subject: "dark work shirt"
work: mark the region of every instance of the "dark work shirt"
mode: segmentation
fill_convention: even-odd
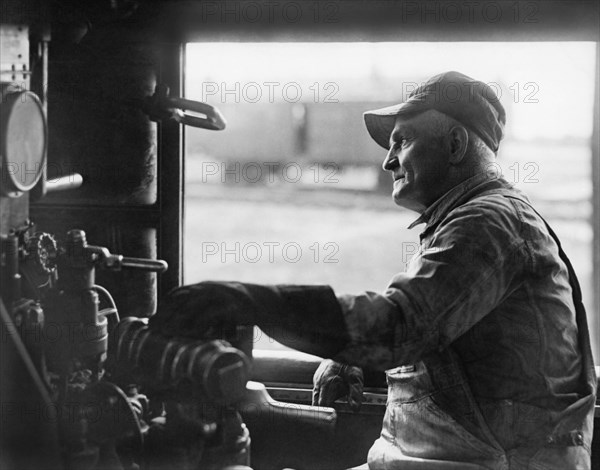
[[[481,173],[459,184],[431,205],[411,226],[426,223],[419,250],[411,260],[406,271],[394,276],[385,292],[338,296],[351,337],[351,344],[337,356],[338,360],[380,370],[418,362],[428,351],[441,350],[452,344],[461,359],[475,398],[483,400],[507,399],[555,410],[563,408],[577,399],[577,385],[582,365],[577,336],[577,324],[567,268],[560,258],[558,248],[542,220],[528,203],[527,197],[502,179],[494,179],[495,187],[501,186],[524,201],[495,194],[485,194],[491,181],[488,174]]]

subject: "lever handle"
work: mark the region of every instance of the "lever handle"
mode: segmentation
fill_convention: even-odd
[[[140,106],[144,112],[148,114],[151,120],[159,122],[163,120],[168,120],[172,119],[179,123],[190,126],[212,130],[223,130],[226,126],[226,120],[219,110],[209,104],[201,102],[178,97],[171,97],[169,87],[164,84],[158,84],[153,95],[143,100],[132,100],[132,104]]]
[[[53,179],[46,180],[46,192],[53,192],[66,190],[79,188],[83,182],[83,178],[81,174],[77,173],[72,173],[74,174],[67,175]]]
[[[218,109],[206,103],[175,97],[168,97],[169,106],[176,109],[175,118],[178,122],[195,127],[205,128],[211,130],[223,130],[226,126],[226,122],[224,117]],[[195,115],[200,113],[202,116]]]
[[[315,431],[319,430],[328,433],[334,433],[337,417],[336,411],[332,408],[288,403],[277,401],[271,397],[262,383],[249,381],[246,386],[246,398],[240,403],[239,410],[245,420],[250,421],[263,419],[271,425],[278,423],[282,425],[288,425],[295,429],[299,426],[307,426],[311,428]]]
[[[121,263],[121,267],[124,268],[139,269],[154,272],[161,273],[167,271],[168,265],[166,261],[162,260],[153,260],[141,258],[127,257],[123,257]]]
[[[132,258],[127,256],[123,256],[121,260],[121,267],[124,268],[137,269],[141,269],[145,271],[150,271],[156,273],[164,273],[169,267],[166,261],[159,259]]]
[[[93,254],[102,267],[113,270],[119,271],[124,268],[136,269],[160,273],[165,272],[168,268],[167,262],[163,260],[157,260],[142,258],[126,257],[119,254],[111,254],[107,248],[98,246],[86,245],[84,249]]]

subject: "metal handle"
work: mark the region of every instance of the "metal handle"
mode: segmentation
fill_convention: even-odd
[[[111,254],[107,248],[98,246],[86,245],[85,250],[94,255],[103,268],[119,271],[124,268],[144,270],[147,271],[160,273],[165,272],[168,268],[167,262],[163,260],[156,260],[143,258],[125,257],[119,254]]]
[[[123,257],[120,264],[122,268],[140,269],[143,270],[160,273],[167,271],[168,265],[166,261],[162,260],[153,260],[141,258]]]
[[[271,425],[275,423],[284,424],[291,426],[308,425],[312,427],[315,431],[320,430],[330,433],[334,432],[337,419],[337,413],[332,407],[321,407],[281,402],[273,399],[269,394],[263,384],[249,380],[246,385],[246,395],[243,401],[239,405],[239,409],[245,421],[256,420],[262,421]]]
[[[176,109],[175,119],[179,122],[185,125],[189,125],[195,127],[205,128],[211,130],[223,130],[226,126],[226,122],[224,117],[220,111],[211,105],[201,102],[180,98],[168,97],[169,106]],[[200,113],[202,116],[195,115],[194,113]]]
[[[83,179],[82,175],[77,173],[72,174],[60,177],[54,179],[50,179],[46,181],[46,192],[53,192],[66,190],[79,188],[83,184]]]
[[[169,96],[170,92],[169,87],[164,84],[158,84],[153,95],[143,100],[131,100],[138,106],[149,116],[151,120],[158,122],[165,120],[174,120],[179,123],[190,126],[212,130],[223,130],[226,126],[226,120],[219,110],[209,104],[182,98]]]

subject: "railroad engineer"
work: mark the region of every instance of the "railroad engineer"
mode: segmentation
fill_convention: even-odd
[[[415,458],[456,464],[455,468],[512,469],[589,469],[596,384],[585,313],[576,276],[554,233],[523,194],[488,168],[493,167],[505,125],[505,111],[491,87],[455,71],[435,76],[413,91],[404,103],[364,113],[367,130],[373,139],[388,151],[382,167],[393,175],[393,197],[396,204],[419,214],[412,226],[423,225],[420,248],[405,271],[394,276],[384,293],[337,294],[328,286],[259,285],[230,282],[206,282],[174,289],[149,324],[167,334],[203,337],[224,323],[255,324],[277,340],[296,349],[326,358],[314,375],[314,404],[329,405],[342,395],[349,395],[350,406],[359,407],[362,393],[361,367],[387,372],[388,403],[380,437],[367,455],[369,470],[399,469]]]

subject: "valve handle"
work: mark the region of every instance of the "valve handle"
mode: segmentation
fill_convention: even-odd
[[[104,268],[119,271],[124,268],[135,269],[160,273],[165,272],[168,268],[167,262],[163,260],[157,260],[142,258],[126,257],[119,254],[111,254],[107,248],[98,246],[85,245],[85,250],[93,254],[97,262]]]
[[[127,257],[122,257],[121,263],[121,267],[124,268],[139,269],[154,272],[161,273],[167,271],[168,265],[166,261],[162,260],[154,260],[141,258]]]

